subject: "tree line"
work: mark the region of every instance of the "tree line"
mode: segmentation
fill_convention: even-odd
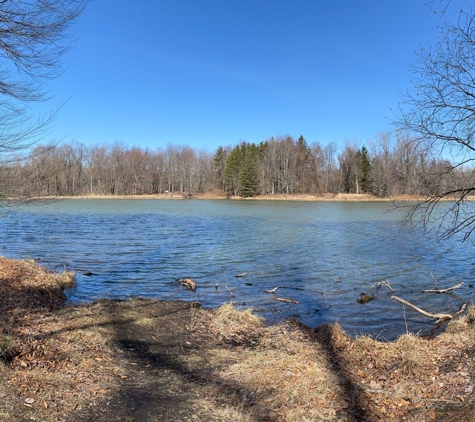
[[[367,146],[348,142],[341,148],[334,142],[324,145],[314,141],[310,146],[302,136],[296,139],[290,136],[273,137],[258,144],[242,142],[234,146],[220,146],[215,152],[183,146],[168,145],[153,151],[137,147],[129,147],[119,142],[108,145],[87,146],[78,142],[38,145],[32,150],[28,158],[4,163],[0,167],[0,185],[2,196],[29,197],[97,195],[127,195],[158,194],[167,191],[190,196],[194,194],[219,191],[231,196],[250,197],[263,194],[309,194],[316,195],[346,193],[367,193],[382,197],[401,195],[436,195],[449,185],[462,187],[472,176],[472,170],[459,167],[455,173],[449,160],[434,156],[415,139],[406,134],[379,133]]]

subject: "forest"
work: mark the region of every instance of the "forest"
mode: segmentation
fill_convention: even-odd
[[[196,194],[219,191],[229,196],[249,197],[266,194],[307,194],[316,195],[346,193],[366,193],[381,197],[404,195],[438,195],[449,186],[464,190],[473,175],[473,168],[454,167],[449,160],[430,154],[430,149],[416,139],[406,134],[379,133],[367,146],[348,141],[341,147],[334,142],[323,145],[317,142],[309,143],[301,136],[296,139],[291,136],[273,137],[258,144],[242,142],[234,146],[221,146],[212,152],[203,149],[195,150],[188,146],[175,146],[171,144],[153,151],[136,147],[129,147],[120,142],[89,146],[76,142],[36,145],[27,158],[13,159],[0,167],[1,192],[4,197],[21,197],[158,194],[168,191],[191,197]]]

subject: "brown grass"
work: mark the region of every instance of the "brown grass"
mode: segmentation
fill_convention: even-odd
[[[431,340],[407,333],[394,342],[380,342],[366,335],[353,339],[337,325],[324,325],[314,329],[292,321],[269,327],[249,309],[239,312],[231,303],[214,310],[203,310],[196,304],[135,299],[127,301],[99,301],[86,306],[64,307],[62,288],[73,280],[70,274],[55,275],[31,262],[0,259],[0,358],[4,363],[0,365],[0,420],[108,420],[232,420],[244,422],[262,420],[288,421],[359,420],[445,420],[470,421],[475,407],[474,402],[475,378],[473,370],[475,363],[474,307],[469,308],[465,315],[450,323],[444,333]]]

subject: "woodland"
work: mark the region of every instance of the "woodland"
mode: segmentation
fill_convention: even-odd
[[[325,145],[318,142],[308,143],[302,135],[296,139],[289,135],[270,138],[258,144],[242,142],[234,146],[220,146],[214,153],[204,149],[196,150],[188,146],[171,145],[153,150],[127,146],[120,142],[89,146],[76,142],[36,145],[28,157],[3,163],[0,169],[1,193],[6,197],[78,196],[91,195],[126,195],[159,194],[168,191],[191,197],[195,194],[220,191],[230,196],[249,197],[268,194],[307,194],[316,195],[346,193],[366,193],[381,197],[405,195],[437,196],[444,192],[449,185],[463,190],[474,173],[472,168],[459,167],[455,169],[448,160],[434,154],[415,138],[403,132],[395,134],[379,133],[367,146],[347,141],[342,147],[333,142]]]

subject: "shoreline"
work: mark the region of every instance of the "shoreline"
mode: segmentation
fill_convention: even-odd
[[[195,415],[201,420],[238,420],[244,422],[260,420],[363,420],[374,422],[381,420],[446,420],[470,421],[475,409],[473,367],[475,363],[474,307],[450,323],[441,335],[425,339],[409,333],[387,343],[364,335],[353,339],[337,324],[311,328],[294,320],[269,327],[249,309],[238,312],[230,302],[216,309],[203,309],[198,302],[172,301],[136,297],[125,300],[103,299],[84,305],[66,305],[63,289],[71,286],[74,281],[70,273],[53,273],[31,261],[8,259],[0,256],[0,311],[6,316],[0,329],[0,391],[7,391],[0,404],[0,420],[85,421],[144,420],[156,417],[165,422],[196,420],[189,415]]]
[[[179,193],[170,193],[168,194],[121,195],[91,195],[47,197],[43,199],[54,199],[58,200],[65,199],[110,200],[181,200],[185,199],[196,200],[222,200],[245,201],[290,201],[313,202],[394,202],[398,201],[405,202],[417,202],[425,199],[420,197],[404,195],[392,197],[378,197],[368,194],[327,194],[321,195],[299,194],[276,194],[258,195],[254,197],[244,198],[237,196],[228,197],[224,194],[208,193],[200,194],[196,194],[189,196]]]

